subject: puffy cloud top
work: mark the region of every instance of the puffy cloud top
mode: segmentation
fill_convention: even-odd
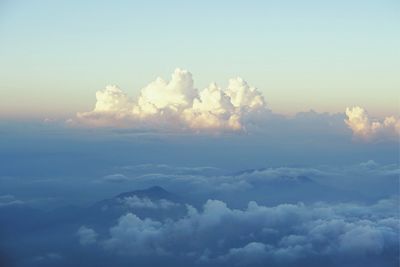
[[[116,86],[108,86],[103,90],[96,93],[96,104],[94,110],[77,114],[78,122],[95,126],[129,126],[146,125],[152,127],[166,126],[198,130],[204,129],[221,130],[241,130],[246,126],[245,118],[259,110],[266,109],[265,101],[261,93],[255,88],[250,86],[241,78],[230,79],[227,89],[223,89],[213,82],[206,88],[199,92],[194,86],[192,74],[186,70],[176,69],[168,82],[160,77],[142,89],[137,100],[131,100],[128,95]]]
[[[256,88],[249,86],[242,78],[238,77],[238,78],[229,80],[229,84],[226,93],[230,98],[233,105],[238,108],[258,108],[264,106],[264,101],[263,97],[259,93]]]
[[[128,96],[118,87],[113,85],[109,85],[102,91],[98,91],[96,94],[96,98],[97,100],[94,111],[97,112],[112,112],[125,113],[129,112],[130,108],[130,102]]]
[[[230,209],[225,202],[217,200],[208,200],[200,211],[191,206],[187,205],[187,215],[180,219],[159,221],[148,218],[141,218],[131,212],[119,218],[117,225],[110,228],[110,236],[101,242],[106,250],[138,256],[149,255],[154,256],[177,255],[211,266],[265,266],[265,262],[270,262],[275,266],[300,266],[295,263],[307,258],[312,259],[317,255],[319,260],[336,258],[340,258],[342,262],[350,263],[358,257],[374,257],[378,258],[384,255],[392,255],[397,254],[398,246],[398,233],[399,227],[396,221],[398,217],[395,211],[396,199],[386,199],[369,206],[354,204],[333,204],[319,203],[308,206],[301,203],[295,204],[283,204],[271,207],[260,205],[253,201],[244,209]]]
[[[350,108],[346,108],[346,113],[347,119],[344,120],[348,126],[353,132],[354,135],[362,138],[366,140],[376,139],[380,137],[387,136],[398,136],[400,133],[400,119],[393,116],[387,117],[382,121],[371,121],[368,114],[364,108],[357,106]]]
[[[189,106],[192,102],[193,98],[197,93],[193,86],[193,81],[191,73],[185,70],[176,69],[172,75],[171,79],[169,82],[159,77],[141,90],[141,93],[137,103],[134,108],[133,113],[139,115],[143,116],[156,114],[162,111],[162,109],[169,109],[173,111],[181,111],[182,108]]]

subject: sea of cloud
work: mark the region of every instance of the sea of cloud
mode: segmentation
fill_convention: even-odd
[[[200,210],[188,205],[186,216],[180,219],[160,221],[139,217],[132,213],[120,217],[116,225],[110,228],[109,234],[97,243],[105,250],[132,256],[160,256],[186,258],[194,264],[220,266],[264,266],[266,262],[276,266],[297,266],[315,260],[327,265],[342,263],[363,262],[360,258],[381,258],[381,263],[394,264],[397,260],[399,223],[396,209],[398,199],[385,199],[368,206],[353,204],[332,204],[318,203],[310,205],[299,204],[282,204],[275,206],[262,206],[251,200],[245,209],[232,209],[224,202],[217,200],[208,200]]]

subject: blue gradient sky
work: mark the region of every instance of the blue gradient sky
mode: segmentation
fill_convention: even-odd
[[[400,5],[398,1],[170,1],[15,1],[1,0],[0,8],[0,118],[23,117],[68,117],[77,111],[90,110],[95,102],[95,92],[108,84],[117,84],[132,96],[136,95],[141,88],[158,76],[168,78],[175,67],[187,68],[193,73],[197,88],[201,89],[213,80],[225,86],[229,77],[241,76],[264,93],[269,107],[275,112],[290,114],[311,109],[319,111],[343,112],[346,106],[360,105],[376,116],[381,116],[398,113],[400,79],[398,75],[400,68],[400,16]]]

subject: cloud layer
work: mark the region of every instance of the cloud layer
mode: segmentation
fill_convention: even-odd
[[[56,266],[131,266],[133,261],[140,266],[296,266],[398,266],[399,259],[398,164],[381,164],[374,159],[348,166],[320,166],[297,168],[292,167],[248,169],[239,172],[208,167],[177,167],[157,164],[127,165],[112,168],[117,174],[97,177],[98,181],[86,187],[81,178],[73,183],[84,191],[74,190],[70,197],[74,199],[91,191],[104,192],[94,198],[98,201],[83,208],[63,208],[48,212],[33,213],[28,205],[29,199],[24,198],[25,204],[0,206],[3,215],[0,221],[9,248],[18,248],[14,255],[20,266],[54,266],[53,258],[42,256],[49,252],[62,256]],[[5,204],[17,199],[5,194],[2,199]],[[41,193],[47,188],[43,182],[38,184]],[[154,190],[154,185],[161,185],[167,192],[160,188]],[[52,193],[56,191],[53,183],[51,187]],[[67,183],[60,183],[63,190]],[[28,217],[32,220],[20,220]],[[19,244],[26,244],[23,249]]]
[[[396,211],[397,199],[384,199],[370,206],[351,204],[329,204],[317,203],[312,205],[296,204],[283,204],[271,207],[259,205],[252,200],[245,209],[230,209],[225,202],[217,200],[208,200],[200,211],[188,204],[186,217],[176,220],[159,221],[149,218],[140,218],[131,212],[121,217],[116,225],[110,228],[110,236],[103,240],[101,244],[107,250],[134,256],[168,256],[184,258],[201,265],[234,266],[261,266],[268,262],[276,266],[289,266],[300,263],[304,260],[317,260],[327,264],[336,258],[348,264],[355,260],[359,263],[359,259],[377,257],[382,260],[384,255],[396,255],[398,248],[398,234],[399,228]]]
[[[108,86],[103,90],[96,93],[96,104],[94,110],[77,114],[78,122],[95,126],[163,127],[168,128],[178,128],[199,130],[210,129],[233,130],[242,130],[245,126],[245,118],[266,109],[265,101],[261,93],[241,78],[230,79],[227,88],[223,89],[213,82],[206,88],[199,92],[195,87],[191,73],[185,70],[176,69],[168,82],[160,77],[142,89],[137,100],[133,100],[117,86]]]

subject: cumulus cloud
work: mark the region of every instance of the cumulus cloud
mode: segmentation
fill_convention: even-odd
[[[366,110],[358,106],[350,108],[346,108],[346,112],[347,119],[345,119],[345,122],[352,131],[354,135],[361,138],[365,140],[369,140],[378,139],[382,137],[396,137],[397,139],[400,132],[400,119],[393,116],[390,116],[383,119],[383,121],[371,120]]]
[[[85,226],[82,226],[78,229],[77,234],[79,238],[79,241],[81,245],[87,245],[95,243],[98,235],[94,230]]]
[[[274,263],[291,263],[306,258],[311,259],[317,255],[319,259],[337,257],[344,259],[350,259],[368,257],[380,257],[397,254],[399,233],[397,206],[397,199],[387,199],[369,206],[349,203],[345,204],[330,204],[318,203],[310,205],[299,204],[283,204],[271,207],[260,205],[253,201],[249,202],[246,209],[230,209],[225,202],[214,200],[208,200],[200,211],[191,206],[187,206],[187,214],[183,218],[175,220],[158,221],[147,218],[142,219],[132,213],[128,213],[120,218],[117,224],[110,229],[110,236],[102,242],[105,249],[131,255],[171,255],[185,257],[194,261],[234,266],[241,265],[245,266],[268,262]]]
[[[261,93],[241,78],[229,79],[228,87],[223,89],[213,82],[206,88],[199,92],[195,87],[192,74],[186,70],[176,69],[172,75],[169,81],[159,78],[149,84],[141,90],[137,100],[133,100],[117,86],[108,86],[103,90],[96,93],[96,104],[93,111],[77,113],[76,122],[96,126],[117,126],[138,127],[136,126],[174,128],[198,130],[240,130],[245,128],[247,117],[266,109],[265,101]]]
[[[115,114],[121,116],[127,115],[130,111],[131,107],[130,105],[130,101],[127,95],[119,88],[116,86],[110,85],[105,88],[105,90],[96,92],[96,97],[97,101],[94,110],[96,112],[110,112],[117,113]]]
[[[135,214],[129,213],[119,219],[118,224],[110,229],[111,238],[105,241],[104,246],[109,249],[122,248],[131,250],[133,254],[143,254],[154,253],[154,249],[157,251],[161,249],[157,246],[154,246],[154,242],[159,236],[161,232],[162,223],[148,219],[143,220],[138,217]]]
[[[98,127],[123,127],[141,129],[197,131],[238,131],[242,130],[255,131],[262,129],[274,118],[284,125],[288,122],[293,123],[300,130],[305,128],[311,131],[322,131],[328,127],[330,132],[335,131],[343,131],[345,124],[352,130],[354,135],[365,140],[374,140],[379,138],[396,137],[400,134],[400,118],[393,116],[387,117],[380,121],[371,119],[364,109],[357,106],[346,109],[345,113],[347,117],[343,123],[343,113],[333,115],[326,113],[320,114],[313,111],[299,113],[292,119],[272,113],[267,108],[263,94],[240,77],[230,79],[226,88],[222,88],[216,82],[199,91],[195,86],[192,75],[189,71],[177,68],[172,74],[169,81],[159,77],[140,90],[138,97],[131,97],[116,85],[110,85],[96,93],[96,102],[93,111],[78,112],[74,119],[70,119],[68,123]]]

